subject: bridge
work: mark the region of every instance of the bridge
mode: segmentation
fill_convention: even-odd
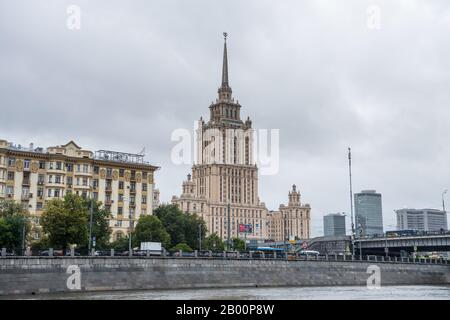
[[[358,238],[354,239],[355,254],[359,255],[361,250],[363,255],[382,255],[399,256],[402,254],[411,254],[415,252],[450,252],[450,232],[445,232],[425,232],[415,235],[388,237],[390,236],[385,236]],[[318,237],[306,240],[300,240],[289,242],[274,242],[264,244],[267,246],[282,248],[287,248],[294,251],[299,251],[303,249],[319,251],[322,254],[347,254],[351,252],[352,241],[350,236],[337,236],[335,237]]]
[[[414,252],[446,252],[450,251],[450,232],[444,232],[440,233],[430,233],[422,235],[405,236],[397,237],[385,237],[387,236],[372,238],[355,239],[355,251],[359,253],[360,248],[363,254],[373,254],[375,255],[386,254],[386,252],[390,255],[399,255],[403,252],[410,254]]]

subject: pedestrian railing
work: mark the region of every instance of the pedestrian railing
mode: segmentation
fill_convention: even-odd
[[[408,257],[388,256],[366,255],[361,256],[357,255],[328,254],[322,255],[309,255],[297,253],[271,253],[256,251],[245,252],[233,251],[214,252],[212,251],[200,251],[186,252],[180,251],[172,252],[168,252],[164,250],[160,252],[155,252],[136,250],[131,253],[128,251],[117,251],[113,249],[103,250],[92,250],[92,252],[87,252],[87,250],[78,250],[72,249],[64,251],[51,249],[37,251],[25,250],[9,250],[3,247],[0,252],[0,258],[29,258],[44,257],[71,258],[75,257],[104,258],[112,257],[125,258],[147,258],[170,259],[210,259],[245,260],[304,261],[333,262],[364,262],[416,264],[431,264],[450,265],[449,259],[440,258]]]

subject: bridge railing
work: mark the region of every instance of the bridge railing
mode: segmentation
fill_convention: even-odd
[[[0,258],[28,258],[46,257],[69,258],[75,257],[98,258],[116,257],[123,258],[146,258],[169,259],[179,258],[194,259],[216,259],[239,260],[273,260],[296,261],[340,262],[361,262],[392,263],[429,264],[439,264],[450,265],[450,258],[428,258],[387,256],[367,255],[358,255],[328,254],[323,255],[277,252],[272,252],[250,251],[246,252],[232,251],[215,252],[209,251],[201,251],[185,252],[181,251],[171,252],[164,251],[160,252],[140,251],[116,251],[112,249],[101,251],[94,251],[90,254],[85,251],[70,250],[64,253],[60,250],[54,250],[51,248],[37,252],[25,251],[23,254],[21,250],[9,250],[2,248],[0,252]]]

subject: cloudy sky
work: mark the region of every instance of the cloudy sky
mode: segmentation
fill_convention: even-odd
[[[23,145],[31,142],[44,147],[63,144],[73,139],[85,149],[107,149],[135,153],[146,147],[146,160],[162,168],[155,177],[163,201],[169,201],[174,194],[180,194],[182,181],[189,170],[189,165],[174,165],[171,160],[171,133],[178,128],[191,129],[195,120],[209,117],[208,106],[216,97],[220,79],[223,42],[222,31],[228,31],[229,74],[234,96],[242,105],[242,116],[251,118],[255,128],[280,129],[280,168],[278,174],[260,177],[260,199],[272,210],[287,201],[287,193],[294,182],[300,188],[303,201],[312,205],[312,236],[323,235],[322,215],[332,212],[350,212],[348,185],[347,146],[353,149],[354,190],[375,189],[382,193],[384,224],[390,230],[395,223],[394,209],[405,207],[441,207],[441,192],[450,185],[450,7],[447,1],[300,1],[296,0],[174,1],[49,0],[45,1],[0,0],[0,138]],[[68,5],[77,5],[81,10],[80,29],[68,29]]]

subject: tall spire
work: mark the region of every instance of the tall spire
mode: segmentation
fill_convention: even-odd
[[[223,33],[224,39],[224,44],[223,59],[222,78],[222,87],[228,87],[228,69],[227,50],[227,46],[226,42],[228,34],[225,32]]]
[[[228,67],[227,48],[227,44],[226,42],[228,34],[225,32],[223,33],[224,39],[224,49],[223,56],[222,77],[222,82],[221,86],[218,91],[219,95],[219,100],[231,100],[231,97],[232,91],[229,85],[228,78]]]

